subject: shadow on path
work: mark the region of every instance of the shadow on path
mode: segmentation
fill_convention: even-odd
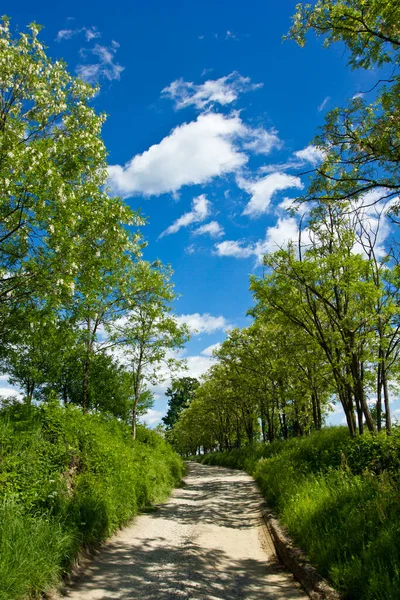
[[[122,531],[107,544],[92,564],[80,582],[76,583],[67,595],[72,600],[105,600],[109,599],[168,600],[188,599],[215,600],[256,600],[279,599],[288,600],[306,598],[290,576],[279,565],[274,558],[265,555],[259,539],[261,498],[252,480],[246,475],[230,470],[197,465],[192,466],[185,487],[175,490],[171,500],[154,513],[141,516],[128,528]]]

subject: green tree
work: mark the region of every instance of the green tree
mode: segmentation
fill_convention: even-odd
[[[400,60],[400,8],[397,0],[319,0],[315,5],[298,4],[288,36],[302,46],[305,44],[307,31],[313,31],[324,36],[324,46],[341,41],[348,51],[349,65],[354,69],[362,68],[371,69],[388,65],[387,69],[379,72],[380,78],[368,93],[356,95],[345,108],[336,108],[328,113],[325,125],[314,141],[324,153],[325,158],[312,177],[305,201],[358,200],[368,193],[368,203],[391,200],[389,205],[396,214],[399,208],[398,198],[400,187],[399,153],[400,125],[400,79],[397,70]],[[367,101],[372,94],[372,101]]]
[[[162,420],[167,429],[171,429],[175,424],[182,410],[193,400],[196,391],[200,384],[196,378],[188,377],[182,377],[175,380],[173,380],[171,385],[166,392],[166,396],[169,398],[168,403],[168,411],[166,415]]]
[[[115,322],[110,330],[112,339],[116,345],[123,346],[125,360],[129,365],[132,377],[133,389],[132,434],[136,438],[137,406],[147,383],[156,384],[164,380],[166,376],[162,371],[163,366],[169,369],[180,366],[181,363],[171,356],[171,352],[183,347],[184,343],[188,340],[188,330],[186,326],[179,326],[176,320],[171,313],[172,309],[171,304],[175,297],[170,279],[172,271],[167,267],[163,267],[160,263],[152,264],[141,262],[138,267],[142,284],[142,291],[135,295],[135,300],[126,316]]]
[[[0,28],[1,59],[0,64],[0,325],[2,340],[15,326],[15,310],[29,298],[36,297],[38,302],[59,306],[72,296],[78,277],[84,277],[88,261],[98,252],[102,253],[105,233],[111,229],[120,243],[126,231],[125,226],[134,224],[137,216],[118,198],[110,198],[105,185],[107,180],[107,153],[100,135],[105,116],[96,114],[90,103],[97,90],[68,73],[64,63],[50,60],[39,38],[40,27],[33,23],[27,32],[13,38],[8,18],[3,18]]]

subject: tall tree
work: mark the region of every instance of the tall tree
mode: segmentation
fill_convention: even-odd
[[[172,309],[171,304],[175,297],[170,279],[172,271],[167,267],[163,267],[160,263],[152,264],[141,262],[138,266],[143,287],[141,292],[136,295],[127,315],[113,325],[111,335],[116,344],[122,345],[125,359],[131,371],[133,391],[132,434],[136,438],[137,409],[140,397],[147,383],[160,383],[166,376],[162,371],[162,367],[170,369],[178,366],[179,362],[170,354],[175,350],[181,348],[188,339],[188,330],[186,326],[180,326],[171,313]]]
[[[60,306],[64,301],[69,299],[84,266],[96,252],[101,252],[105,234],[110,228],[121,239],[123,228],[135,220],[136,216],[119,198],[110,198],[107,192],[107,153],[100,135],[105,116],[96,114],[89,102],[98,90],[69,74],[64,63],[50,60],[39,38],[40,27],[33,23],[27,32],[13,38],[9,19],[3,18],[0,28],[1,59],[0,64],[0,336],[4,337],[15,326],[14,311],[29,298],[36,297],[38,302]]]
[[[182,410],[188,406],[195,396],[195,393],[200,384],[196,378],[188,377],[182,377],[172,381],[171,385],[166,392],[166,396],[169,398],[168,403],[168,411],[166,415],[162,420],[167,429],[171,429],[175,424]]]

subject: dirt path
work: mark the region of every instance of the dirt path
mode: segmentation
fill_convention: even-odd
[[[175,490],[170,500],[153,513],[139,516],[133,523],[112,538],[88,569],[84,577],[66,595],[71,600],[104,600],[108,599],[131,600],[231,600],[306,599],[306,595],[283,568],[277,564],[272,545],[260,518],[261,498],[251,477],[241,472],[218,467],[211,467],[191,463],[185,487]]]

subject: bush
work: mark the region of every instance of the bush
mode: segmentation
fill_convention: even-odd
[[[295,540],[319,569],[342,594],[343,598],[369,600],[394,600],[400,597],[400,506],[398,490],[400,479],[400,433],[397,429],[392,436],[366,434],[354,440],[349,437],[347,429],[336,427],[317,432],[306,438],[296,438],[267,445],[259,444],[229,453],[216,453],[197,458],[205,463],[245,469],[253,475],[269,504],[275,508],[281,520]]]
[[[160,435],[138,426],[137,439],[133,442],[129,428],[115,419],[102,415],[84,415],[78,408],[65,407],[52,403],[38,407],[16,404],[0,411],[0,600],[13,600],[36,596],[54,584],[68,568],[82,546],[94,547],[150,503],[161,501],[180,480],[183,472],[183,463]]]

